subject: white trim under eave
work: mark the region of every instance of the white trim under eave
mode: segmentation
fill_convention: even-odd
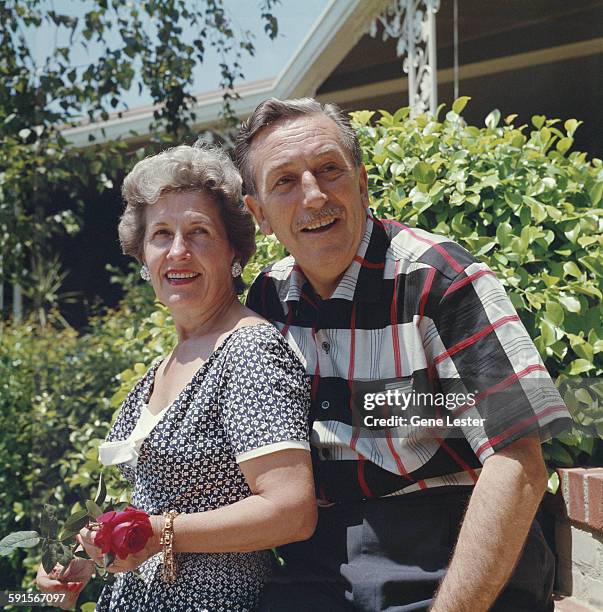
[[[459,79],[464,80],[520,69],[603,53],[603,37],[501,57],[463,65],[459,68]],[[347,89],[327,92],[316,97],[322,103],[328,102],[343,105],[347,103],[408,91],[408,80],[406,76],[363,85]],[[448,68],[437,71],[437,83],[441,84],[453,82],[454,78],[453,68]]]
[[[269,97],[286,98],[308,96],[313,96],[318,88],[344,58],[366,31],[371,20],[378,15],[392,0],[332,0],[325,8],[313,27],[297,49],[288,63],[275,78],[244,84],[235,88],[240,97],[232,101],[232,108],[236,115],[243,118],[249,115],[259,103]],[[90,123],[64,130],[63,135],[73,146],[83,147],[116,139],[140,138],[149,133],[155,107],[149,106],[124,112],[121,117],[115,116],[104,122]],[[196,114],[195,129],[201,130],[218,123],[223,102],[221,90],[197,96],[197,102],[192,110]],[[90,143],[88,135],[93,135],[96,139]]]

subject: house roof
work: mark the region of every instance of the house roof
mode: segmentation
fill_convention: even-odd
[[[245,83],[236,87],[235,91],[240,97],[232,102],[233,111],[240,117],[248,116],[260,102],[269,97],[290,98],[315,95],[316,91],[364,34],[372,21],[392,0],[331,0],[301,43],[290,60],[275,78]],[[94,143],[100,143],[119,138],[127,139],[148,134],[156,106],[145,106],[122,112],[120,116],[116,114],[105,121],[84,124],[64,130],[62,135],[75,146],[85,146],[90,144],[90,136],[94,136]],[[197,95],[193,111],[196,116],[195,128],[203,129],[216,123],[219,118],[223,102],[221,89]]]

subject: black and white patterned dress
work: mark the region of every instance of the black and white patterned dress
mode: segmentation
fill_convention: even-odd
[[[174,401],[140,447],[136,467],[118,466],[133,485],[133,504],[151,514],[159,514],[170,509],[185,513],[202,512],[219,508],[249,497],[251,493],[237,462],[286,448],[308,448],[309,384],[302,365],[277,330],[270,324],[258,324],[236,329],[211,356]],[[252,610],[270,570],[272,552],[268,551],[243,553],[178,553],[178,579],[171,585],[162,580],[161,554],[152,557],[139,568],[143,580],[131,573],[119,574],[114,584],[105,587],[97,604],[96,610],[124,611],[217,612]],[[153,365],[124,401],[117,419],[107,437],[108,441],[126,440],[136,425],[143,405],[148,401],[159,362]]]

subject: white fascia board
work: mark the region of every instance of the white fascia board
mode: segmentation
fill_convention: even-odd
[[[292,59],[279,75],[277,82],[277,97],[288,98],[315,95],[317,90],[367,31],[371,22],[391,4],[391,0],[335,0],[328,5],[315,26]]]
[[[234,89],[241,98],[232,101],[233,110],[238,117],[247,117],[262,100],[272,96],[282,98],[313,96],[318,88],[364,34],[370,23],[392,0],[332,0],[323,11],[288,63],[276,78],[244,84]],[[149,107],[124,112],[122,117],[113,117],[106,121],[86,124],[63,130],[63,135],[73,146],[82,147],[115,139],[127,140],[135,136],[144,136],[149,133],[155,107]],[[215,91],[199,96],[193,110],[196,115],[195,129],[204,129],[219,122],[222,107],[222,91]],[[92,143],[88,138],[91,134],[96,138]]]

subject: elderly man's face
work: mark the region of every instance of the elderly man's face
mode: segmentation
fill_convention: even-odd
[[[337,125],[324,114],[314,114],[282,120],[262,130],[252,142],[250,157],[256,183],[257,195],[245,197],[246,204],[254,215],[264,234],[273,233],[294,257],[317,292],[325,299],[330,296],[355,255],[364,232],[368,202],[366,172],[364,166],[356,168],[341,142]]]

